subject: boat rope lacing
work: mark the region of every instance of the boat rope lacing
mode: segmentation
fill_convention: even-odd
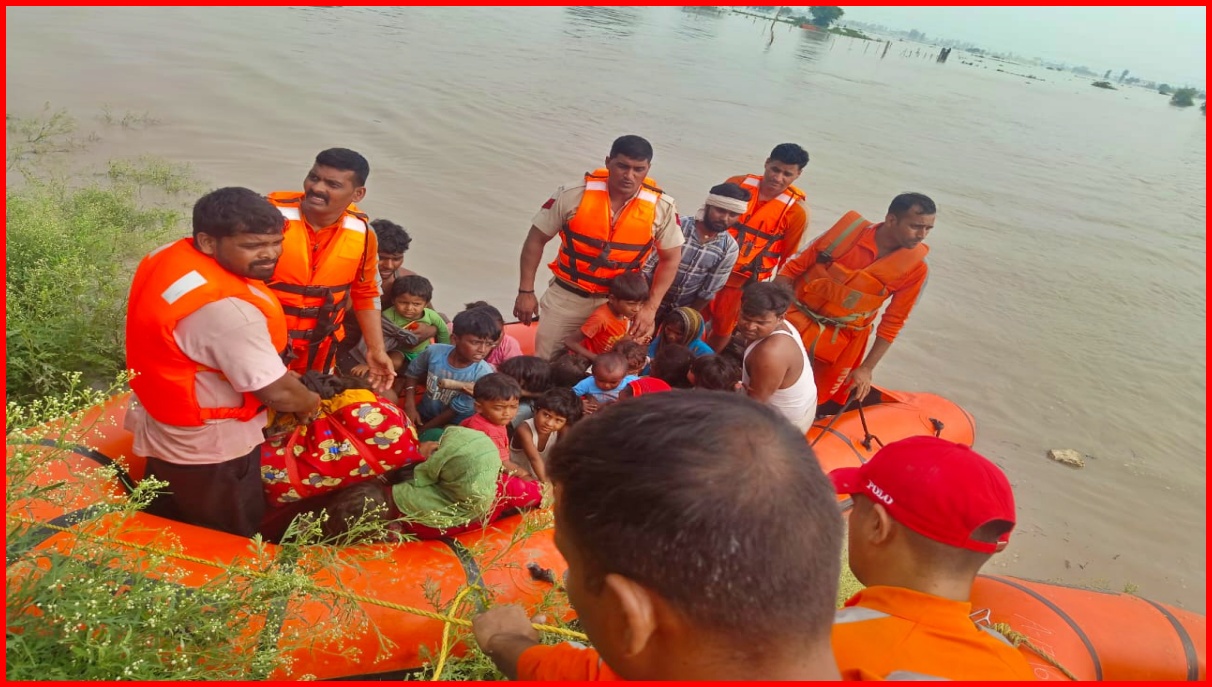
[[[433,679],[438,681],[451,649],[449,631],[452,625],[471,627],[471,621],[454,615],[466,595],[472,591],[484,591],[479,585],[467,585],[457,593],[446,614],[425,610],[348,591],[322,586],[310,581],[303,590],[331,595],[443,622],[442,644],[435,666]],[[101,543],[107,543],[162,556],[209,566],[231,574],[257,578],[267,577],[268,573],[247,567],[228,564],[154,546],[124,541],[110,537],[96,535],[49,523],[36,521],[14,513],[7,513],[7,518],[12,521],[72,534],[79,538]],[[588,641],[587,636],[580,632],[552,625],[531,623],[536,631],[554,634],[581,641]]]
[[[1055,667],[1072,681],[1079,681],[1078,677],[1070,671],[1053,656],[1032,642],[1029,637],[1013,629],[1009,623],[1001,622],[992,624],[991,628],[1004,636],[1016,647],[1024,646]]]

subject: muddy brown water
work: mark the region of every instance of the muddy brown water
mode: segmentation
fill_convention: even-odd
[[[769,148],[782,141],[799,141],[813,156],[799,183],[808,192],[814,236],[851,208],[878,218],[895,193],[914,189],[933,196],[941,209],[929,242],[931,277],[920,303],[876,375],[879,384],[944,394],[977,418],[977,447],[1005,468],[1016,488],[1021,522],[1008,550],[990,564],[999,573],[1123,590],[1204,612],[1206,565],[1205,121],[1196,108],[1172,109],[1164,97],[1139,89],[1101,90],[1065,73],[954,54],[941,66],[926,46],[896,43],[882,60],[882,44],[822,36],[781,24],[771,33],[768,21],[692,8],[320,8],[8,8],[7,112],[33,115],[46,101],[68,109],[103,138],[88,154],[96,159],[147,154],[188,163],[208,185],[244,185],[264,191],[298,188],[315,152],[331,145],[364,152],[373,164],[365,210],[404,224],[415,238],[405,264],[432,277],[443,310],[484,297],[508,312],[516,284],[518,251],[533,214],[553,190],[601,162],[614,136],[638,132],[656,146],[652,174],[686,213],[698,207],[708,187],[733,174],[758,171]],[[1080,471],[1047,460],[1049,448],[1074,448],[1092,457]],[[95,120],[105,105],[114,116],[149,113],[158,123],[128,128]]]

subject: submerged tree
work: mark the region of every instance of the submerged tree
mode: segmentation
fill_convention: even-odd
[[[1194,97],[1198,91],[1194,88],[1180,88],[1175,91],[1170,101],[1170,105],[1180,107],[1189,107],[1194,105]]]
[[[812,6],[809,11],[813,24],[823,29],[827,28],[843,16],[844,12],[841,7],[833,6]]]

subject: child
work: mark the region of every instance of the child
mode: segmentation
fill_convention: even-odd
[[[516,338],[505,332],[505,320],[498,309],[484,301],[477,301],[465,305],[465,309],[484,308],[496,318],[502,329],[502,335],[496,346],[486,359],[491,364],[497,367],[506,360],[519,356],[523,354],[520,344]]]
[[[674,344],[667,344],[658,351],[651,364],[651,376],[659,378],[667,382],[672,388],[690,388],[691,384],[687,377],[694,359],[694,355],[686,346]]]
[[[499,325],[491,315],[481,310],[462,311],[454,318],[451,344],[434,344],[428,347],[409,363],[404,379],[403,397],[405,412],[418,428],[419,433],[461,422],[472,415],[475,409],[472,398],[459,389],[443,388],[442,381],[473,382],[495,370],[484,360],[500,335]],[[418,405],[415,389],[424,383],[424,397]]]
[[[646,348],[642,344],[630,339],[623,339],[615,345],[614,351],[624,356],[628,362],[628,374],[636,376],[643,374],[643,370],[647,367],[650,361]]]
[[[554,356],[550,364],[551,385],[555,387],[570,388],[574,387],[584,379],[590,364],[588,360],[582,356],[566,349]]]
[[[392,285],[391,296],[391,308],[383,310],[383,317],[390,322],[407,331],[426,333],[421,327],[432,327],[436,332],[431,339],[425,338],[415,346],[399,350],[405,361],[411,362],[434,341],[440,344],[450,344],[450,335],[445,321],[437,312],[427,307],[433,295],[433,288],[429,280],[418,275],[408,275],[397,278]]]
[[[529,472],[524,468],[511,462],[507,428],[517,413],[522,391],[517,381],[507,375],[500,373],[492,373],[478,379],[474,386],[474,405],[476,413],[462,422],[461,426],[480,431],[489,436],[497,447],[505,469],[510,475],[529,477]]]
[[[578,332],[569,335],[564,342],[568,349],[593,361],[599,355],[612,350],[616,343],[626,336],[632,320],[648,297],[648,284],[642,272],[623,272],[611,280],[607,302],[594,311]]]
[[[691,366],[688,378],[694,389],[736,392],[741,386],[741,375],[740,370],[730,358],[713,354],[696,358]]]
[[[515,379],[522,388],[522,397],[518,412],[511,425],[515,429],[523,422],[534,416],[536,400],[552,387],[551,363],[537,356],[521,355],[507,359],[498,367],[498,371]]]
[[[397,278],[415,273],[402,267],[404,253],[408,251],[412,238],[400,225],[385,219],[377,219],[370,223],[375,232],[378,242],[378,269],[381,280],[381,291],[383,295],[381,302],[381,310],[388,310],[392,305],[390,295],[393,283]]]
[[[581,407],[575,394],[570,389],[551,389],[535,401],[536,412],[533,418],[525,420],[518,428],[510,447],[510,455],[512,463],[525,469],[530,476],[544,482],[549,482],[546,467],[546,458],[566,427],[577,420],[581,414]]]
[[[592,375],[586,378],[573,387],[573,392],[581,398],[584,414],[592,414],[603,406],[617,401],[622,387],[638,378],[627,374],[627,359],[619,353],[609,352],[598,355],[592,366]]]

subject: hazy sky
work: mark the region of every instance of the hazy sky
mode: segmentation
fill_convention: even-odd
[[[932,37],[967,40],[989,49],[1084,65],[1096,71],[1130,69],[1144,78],[1172,82],[1186,80],[1202,87],[1206,80],[1206,7],[1163,7],[1141,6],[1110,7],[883,7],[843,5],[845,19],[882,24],[890,28],[921,31]]]

